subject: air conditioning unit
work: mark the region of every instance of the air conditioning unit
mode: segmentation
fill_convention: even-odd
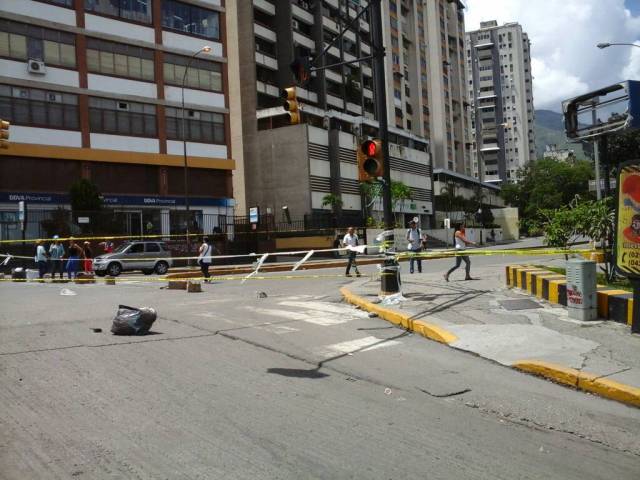
[[[34,74],[38,74],[42,75],[46,74],[46,66],[44,62],[40,60],[29,59],[27,67],[28,67],[28,72]]]
[[[51,102],[60,103],[62,102],[62,94],[55,93],[51,92],[48,92],[47,95],[47,101]]]
[[[129,104],[126,102],[117,102],[117,109],[119,110],[128,111],[129,109]]]
[[[190,119],[200,119],[200,112],[192,110],[188,110],[187,113],[187,117]]]
[[[329,130],[331,125],[331,118],[327,116],[323,117],[323,128],[327,130]]]
[[[360,82],[356,81],[353,81],[352,84],[353,87],[357,89],[361,89],[361,85]]]
[[[292,19],[292,29],[298,30],[299,28],[299,23],[296,19]]]

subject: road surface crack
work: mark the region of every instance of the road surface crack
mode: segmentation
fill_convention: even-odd
[[[418,390],[423,392],[430,396],[437,398],[447,398],[463,394],[471,391],[471,389],[469,388],[465,388],[461,390],[448,393],[441,394],[437,394],[433,393],[421,388],[418,388]]]
[[[568,435],[621,452],[631,454],[640,458],[640,451],[635,451],[625,448],[617,447],[599,439],[578,432],[574,430],[558,427],[550,424],[542,423],[526,417],[516,417],[508,413],[504,413],[494,409],[483,407],[476,403],[470,402],[465,402],[464,406],[471,408],[477,409],[481,412],[487,414],[497,417],[502,421],[541,431],[557,432]]]

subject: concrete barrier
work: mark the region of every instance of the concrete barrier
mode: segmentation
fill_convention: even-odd
[[[520,288],[527,291],[538,298],[547,300],[551,303],[567,306],[566,279],[564,275],[548,271],[542,268],[524,265],[511,265],[506,267],[506,284],[510,287]],[[631,292],[610,287],[598,285],[597,297],[598,311],[599,318],[611,320],[631,325],[633,305],[633,296]]]

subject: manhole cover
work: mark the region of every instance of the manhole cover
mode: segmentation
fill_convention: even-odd
[[[529,299],[519,299],[517,300],[507,300],[499,302],[502,307],[507,310],[513,311],[514,310],[519,310],[534,309],[541,308],[541,305],[536,302]]]

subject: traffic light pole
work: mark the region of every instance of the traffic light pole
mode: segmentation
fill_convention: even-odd
[[[375,0],[371,5],[371,19],[373,62],[374,86],[377,104],[377,112],[379,127],[379,134],[382,142],[383,162],[383,208],[385,229],[393,231],[394,223],[392,208],[389,151],[387,109],[386,94],[385,71],[384,63],[385,53],[383,42],[381,0]]]
[[[385,239],[389,244],[392,251],[395,245],[394,230],[394,219],[392,210],[391,183],[389,153],[389,143],[384,59],[385,53],[383,41],[381,0],[375,0],[370,4],[372,40],[374,87],[377,104],[377,114],[379,126],[379,135],[382,143],[383,165],[383,207],[385,230],[390,232]],[[395,258],[392,254],[387,254],[382,269],[380,295],[397,294],[400,290],[400,284],[399,265]]]

